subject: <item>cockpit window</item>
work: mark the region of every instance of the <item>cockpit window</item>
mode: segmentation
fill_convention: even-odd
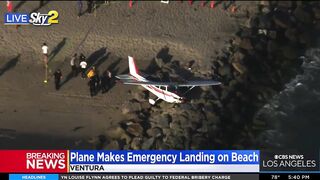
[[[166,90],[166,87],[164,86],[160,86],[160,89],[165,90]]]
[[[177,91],[177,87],[172,85],[171,85],[169,86],[168,87],[168,91],[173,92]]]

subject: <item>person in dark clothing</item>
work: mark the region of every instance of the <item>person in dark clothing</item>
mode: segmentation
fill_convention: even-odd
[[[110,87],[110,83],[111,79],[112,76],[110,71],[107,70],[105,73],[103,73],[100,79],[101,79],[101,90],[102,94],[108,91]]]
[[[230,6],[235,4],[235,1],[233,0],[229,0],[227,1],[223,1],[223,9],[226,10],[230,7]]]
[[[39,8],[43,7],[45,3],[45,1],[44,0],[40,0],[39,4]]]
[[[60,83],[62,75],[61,70],[59,69],[57,70],[56,70],[54,74],[55,82],[55,86],[56,90],[59,90],[60,88]]]
[[[85,61],[86,59],[86,58],[82,52],[80,55],[80,59],[81,61]]]
[[[93,77],[93,79],[95,83],[95,90],[96,90],[95,94],[99,91],[100,87],[100,79],[98,71],[96,71],[96,73]]]
[[[87,0],[87,11],[90,15],[92,13],[93,5],[93,0]]]
[[[96,92],[95,80],[92,78],[91,77],[88,83],[88,84],[90,88],[90,94],[92,98],[95,94]]]
[[[78,0],[77,2],[78,12],[78,19],[82,14],[82,6],[83,8],[82,0]]]

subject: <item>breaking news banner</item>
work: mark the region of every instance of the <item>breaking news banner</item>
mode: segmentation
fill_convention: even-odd
[[[0,172],[17,173],[47,173],[64,173],[68,172],[68,150],[0,150]]]
[[[102,151],[68,150],[2,150],[0,153],[0,172],[13,172],[17,173],[21,172],[40,173],[98,173],[102,172],[115,173],[133,172],[131,173],[144,172],[154,173],[157,172],[208,172],[259,172],[259,150],[240,150],[236,151],[228,150],[190,150],[182,151],[170,150],[166,151],[162,150],[130,151]]]
[[[247,180],[270,179],[320,179],[319,174],[319,152],[312,153],[282,152],[268,152],[263,151],[263,155],[259,150],[185,150],[181,151],[175,150],[155,150],[133,151],[112,151],[68,150],[0,150],[0,172],[9,174],[0,174],[0,179],[21,180],[72,180],[81,179],[85,180],[118,179],[140,180],[145,179],[153,180],[162,179],[178,180],[183,179],[228,179],[235,180],[242,179]]]

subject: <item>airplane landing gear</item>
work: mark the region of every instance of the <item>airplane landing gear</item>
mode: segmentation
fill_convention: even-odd
[[[151,99],[149,99],[149,103],[152,105],[155,105],[156,103],[160,98],[155,99],[157,100]]]

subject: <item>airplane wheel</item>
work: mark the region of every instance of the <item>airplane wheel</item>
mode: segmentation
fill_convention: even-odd
[[[152,99],[149,99],[149,103],[152,105],[155,105],[156,101]]]

